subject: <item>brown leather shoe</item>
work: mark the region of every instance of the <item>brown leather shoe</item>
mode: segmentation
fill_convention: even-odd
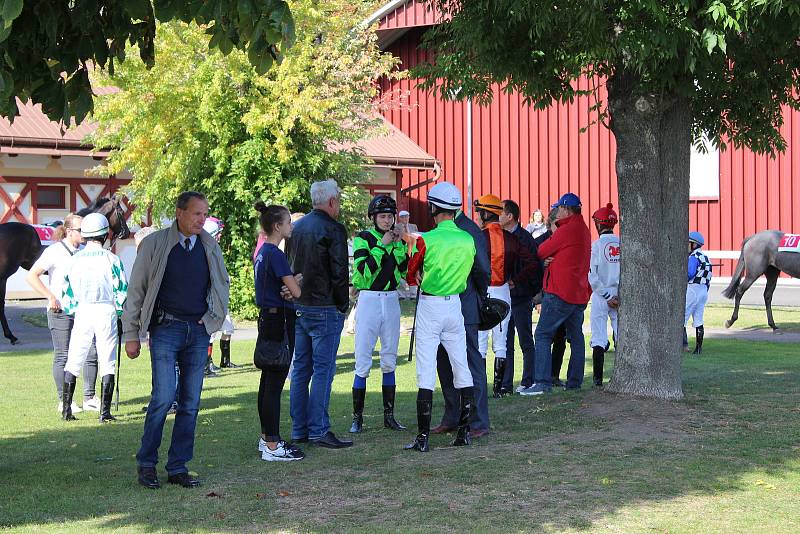
[[[433,434],[444,434],[454,432],[456,429],[456,427],[452,427],[440,424],[436,427],[432,429],[431,429],[430,433]]]
[[[470,435],[472,439],[476,439],[480,438],[489,434],[489,429],[470,429]]]

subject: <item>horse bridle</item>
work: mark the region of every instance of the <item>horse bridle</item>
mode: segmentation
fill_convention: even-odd
[[[125,226],[124,212],[120,203],[122,202],[116,201],[113,197],[109,199],[113,206],[113,210],[117,217],[120,227],[120,234],[115,231],[112,235],[112,239],[110,244],[110,248],[114,247],[117,240],[122,231],[121,229],[124,224]]]

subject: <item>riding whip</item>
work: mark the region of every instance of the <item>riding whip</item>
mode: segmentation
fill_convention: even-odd
[[[411,362],[412,360],[412,354],[414,343],[416,326],[417,312],[418,305],[420,296],[420,287],[418,284],[417,288],[415,305],[414,310],[414,316],[412,325],[412,329],[410,337],[409,349],[408,356],[408,361]]]
[[[119,400],[120,396],[119,392],[120,374],[121,355],[122,337],[122,326],[121,321],[118,317],[117,321],[117,325],[118,331],[117,335],[118,339],[117,350],[116,375],[115,388],[115,393],[116,397],[115,402],[115,411],[119,412]]]

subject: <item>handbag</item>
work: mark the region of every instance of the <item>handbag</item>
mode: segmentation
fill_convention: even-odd
[[[480,297],[480,304],[479,313],[480,323],[478,329],[482,331],[490,330],[502,322],[510,311],[510,305],[506,302],[500,299],[489,297]]]
[[[258,335],[254,351],[254,364],[258,369],[265,370],[281,370],[288,369],[291,363],[292,356],[289,349],[289,345],[284,320],[284,333],[282,339],[278,341],[266,338],[263,333],[265,328],[263,324],[263,312],[259,315],[258,324]],[[285,307],[283,312],[285,317]]]

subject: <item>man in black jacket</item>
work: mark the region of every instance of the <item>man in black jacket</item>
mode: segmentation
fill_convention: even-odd
[[[515,337],[515,327],[518,334],[523,357],[523,370],[529,370],[532,376],[535,353],[532,323],[533,297],[541,290],[542,280],[542,269],[537,268],[535,276],[529,279],[523,284],[515,285],[511,290],[511,318],[508,325],[506,359],[506,364],[500,394],[504,396],[513,392]],[[517,237],[521,245],[529,250],[533,258],[538,258],[537,251],[537,246],[531,234],[519,224],[520,212],[519,204],[512,200],[504,200],[500,223],[503,228]],[[522,259],[518,257],[512,276],[513,277],[523,269]]]
[[[336,368],[336,359],[341,333],[349,303],[349,281],[347,235],[344,226],[337,221],[340,209],[340,190],[333,179],[312,184],[311,191],[313,211],[299,220],[293,228],[292,237],[287,243],[287,255],[294,274],[303,274],[301,286],[302,294],[296,302],[297,317],[294,355],[290,395],[290,412],[292,419],[292,440],[296,442],[311,442],[327,448],[340,448],[352,446],[352,441],[339,440],[330,429],[328,410],[332,383]]]
[[[467,358],[474,385],[474,407],[470,419],[470,434],[472,438],[478,438],[488,433],[490,424],[489,418],[487,377],[485,361],[478,349],[478,326],[480,322],[480,296],[486,296],[490,277],[490,270],[487,245],[483,233],[476,223],[466,216],[460,211],[454,220],[457,227],[469,233],[474,238],[476,250],[475,262],[464,292],[460,294],[461,306],[467,341]],[[437,371],[445,402],[445,409],[440,425],[430,431],[434,434],[445,433],[457,430],[460,413],[460,391],[454,387],[452,369],[447,353],[440,344],[437,356]]]

